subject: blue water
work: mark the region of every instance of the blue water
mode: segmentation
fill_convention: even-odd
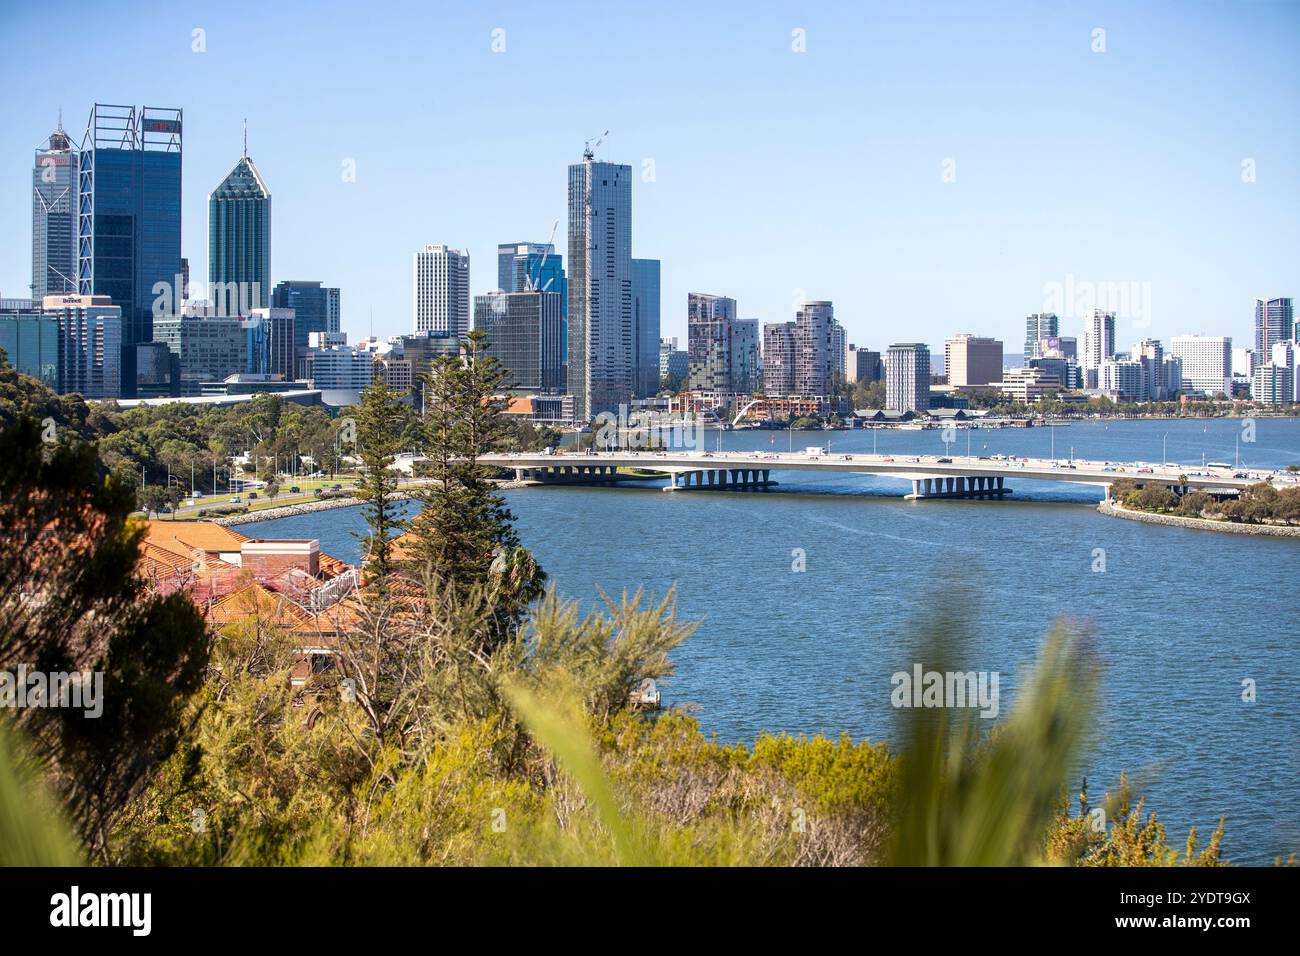
[[[507,493],[522,537],[563,594],[596,606],[599,588],[613,595],[640,587],[658,596],[675,587],[680,617],[703,623],[674,656],[678,674],[662,688],[669,704],[696,703],[704,730],[725,741],[749,740],[761,730],[890,739],[896,727],[889,676],[922,659],[922,628],[945,606],[973,631],[952,667],[1001,673],[1002,716],[1011,711],[1019,681],[1053,621],[1064,616],[1090,625],[1106,670],[1095,740],[1079,769],[1095,799],[1126,769],[1169,829],[1171,845],[1180,846],[1194,824],[1205,840],[1222,813],[1228,816],[1225,856],[1236,863],[1262,863],[1300,848],[1300,608],[1296,587],[1300,541],[1170,528],[1104,517],[1094,511],[1100,488],[1008,479],[1009,501],[901,500],[911,483],[879,477],[773,472],[780,487],[768,492],[659,492],[656,487],[534,488]],[[1204,458],[1267,468],[1300,462],[1300,421],[1259,419],[1253,442],[1242,442],[1242,421],[1108,422],[1049,429],[971,430],[970,453],[1038,456],[1075,457],[1199,464]],[[830,445],[831,452],[939,453],[941,432],[740,432],[721,435],[723,450]],[[246,534],[320,538],[322,550],[355,560],[361,513],[351,508],[244,526]],[[1242,680],[1256,681],[1257,703],[1241,702]],[[792,571],[795,548],[806,555],[806,572]],[[968,434],[962,431],[950,451],[965,455]],[[1093,571],[1097,548],[1105,550],[1106,571]]]

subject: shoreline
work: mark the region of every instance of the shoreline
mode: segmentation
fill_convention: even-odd
[[[1257,525],[1132,510],[1113,502],[1101,501],[1096,509],[1104,515],[1123,519],[1190,529],[1263,536],[1300,539],[1300,526]]]
[[[222,526],[233,526],[274,520],[306,514],[343,508],[356,507],[365,504],[365,499],[349,496],[268,508],[245,513],[203,518],[198,520],[207,520]],[[499,491],[528,486],[529,482],[512,481],[499,482],[497,486]],[[416,499],[416,493],[408,490],[396,492],[393,496],[394,500],[406,501]]]

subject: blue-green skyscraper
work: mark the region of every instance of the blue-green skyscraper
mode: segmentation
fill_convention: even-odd
[[[246,315],[254,308],[264,308],[270,305],[271,195],[264,180],[248,155],[246,143],[244,154],[209,197],[209,296],[221,316]]]

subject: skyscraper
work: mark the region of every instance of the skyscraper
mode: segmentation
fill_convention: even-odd
[[[889,346],[885,357],[886,379],[886,408],[896,411],[927,411],[930,406],[930,356],[928,346],[922,343],[903,343]]]
[[[1040,341],[1045,338],[1057,337],[1059,333],[1059,320],[1057,315],[1053,313],[1034,313],[1026,316],[1026,332],[1023,355],[1026,365],[1030,359],[1041,357]]]
[[[1289,298],[1255,299],[1255,354],[1257,363],[1262,363],[1270,360],[1273,345],[1293,339],[1295,325],[1293,311],[1293,299]]]
[[[659,386],[658,366],[659,336],[661,325],[660,300],[660,261],[655,259],[637,259],[632,259],[634,371],[633,383],[634,397],[650,397],[657,393]]]
[[[805,397],[829,396],[832,392],[837,372],[842,375],[846,343],[842,331],[834,319],[833,304],[829,301],[805,301],[796,314],[794,336],[794,392]]]
[[[458,340],[464,337],[470,326],[470,259],[468,254],[444,245],[431,245],[413,254],[414,332],[441,332]]]
[[[762,369],[759,336],[759,323],[757,319],[736,319],[732,324],[731,351],[731,391],[742,394],[750,394],[758,391],[761,386]]]
[[[765,394],[770,397],[789,397],[795,393],[795,321],[775,323],[766,323],[763,328],[763,382]]]
[[[229,316],[247,315],[253,309],[270,306],[271,193],[247,153],[246,143],[244,155],[209,196],[209,298],[217,305],[218,315]]]
[[[489,340],[489,354],[496,358],[508,372],[507,386],[515,389],[556,393],[564,387],[563,353],[560,347],[561,323],[560,292],[529,290],[513,292],[495,292],[474,297],[474,329],[486,332]]]
[[[78,159],[78,289],[80,296],[107,295],[121,310],[121,394],[127,398],[135,395],[135,343],[152,341],[153,306],[156,300],[173,303],[167,312],[177,312],[181,290],[176,288],[181,267],[181,216],[182,114],[181,110],[95,104],[92,109]]]
[[[277,284],[271,294],[271,308],[292,310],[294,315],[294,348],[307,348],[311,332],[340,332],[340,289],[333,287],[323,287],[320,281],[284,280]]]
[[[32,182],[32,300],[39,304],[46,295],[76,294],[77,288],[77,223],[78,155],[60,122],[58,128],[50,135],[47,147],[37,149]]]
[[[700,293],[688,293],[688,331],[689,389],[699,391],[729,392],[734,391],[732,381],[732,353],[733,325],[736,320],[736,300],[727,297]]]
[[[631,239],[631,166],[596,161],[590,148],[584,150],[583,161],[568,168],[568,237],[569,247],[568,390],[574,397],[575,419],[586,422],[601,411],[614,411],[630,401],[633,393],[633,372],[637,362],[634,338]]]
[[[1115,316],[1113,312],[1105,312],[1099,309],[1094,311],[1085,319],[1084,352],[1080,365],[1086,370],[1098,370],[1104,361],[1114,357],[1115,351]]]

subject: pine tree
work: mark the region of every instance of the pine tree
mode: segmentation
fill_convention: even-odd
[[[544,575],[520,545],[510,510],[492,483],[493,470],[479,462],[482,455],[495,449],[509,431],[501,415],[508,373],[490,353],[486,334],[476,329],[463,341],[461,357],[441,356],[423,380],[425,391],[424,439],[433,481],[421,495],[424,509],[412,524],[418,540],[414,568],[433,587],[452,590],[454,596],[467,596],[474,588],[490,595],[496,604],[499,625],[493,643],[516,625],[528,603],[541,593]]]
[[[391,574],[394,569],[393,540],[404,531],[408,523],[400,517],[397,494],[399,479],[392,467],[400,448],[401,432],[406,416],[398,395],[382,378],[375,378],[365,390],[355,418],[356,454],[362,466],[363,476],[358,488],[368,529],[362,537],[365,556],[364,571],[368,589],[382,602],[388,595]]]

